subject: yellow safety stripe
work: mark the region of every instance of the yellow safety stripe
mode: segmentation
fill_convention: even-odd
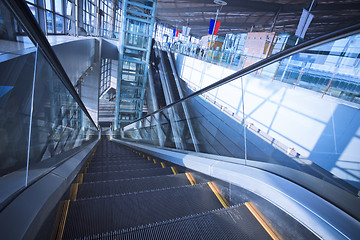
[[[245,205],[248,209],[253,215],[261,225],[271,237],[271,238],[275,240],[279,240],[281,239],[276,231],[276,230],[271,229],[270,225],[266,219],[259,211],[254,205],[254,204],[250,202],[246,202]]]
[[[179,174],[178,173],[177,169],[175,167],[171,167],[172,170],[174,174],[175,175]]]
[[[52,240],[56,239],[58,232],[59,227],[61,219],[64,206],[64,201],[61,201],[59,204],[58,209],[54,223],[53,229],[50,239]]]
[[[75,183],[71,185],[70,192],[70,200],[72,201],[76,201],[77,194],[78,190],[78,186],[79,184],[77,183]]]
[[[166,168],[166,166],[164,162],[161,162],[161,164],[162,168]]]
[[[81,173],[78,175],[77,182],[77,183],[82,184],[83,182],[83,175],[84,177],[83,173]]]
[[[70,202],[70,200],[65,200],[63,211],[61,218],[60,224],[59,226],[59,230],[56,238],[57,240],[61,240],[62,238],[65,226],[67,215]]]
[[[154,164],[158,163],[157,162],[156,159],[153,159]]]
[[[185,173],[186,176],[191,184],[192,185],[196,185],[196,182],[192,175],[193,174],[186,172],[188,173]]]
[[[149,156],[147,156],[147,160],[151,160],[151,157]]]
[[[214,193],[224,208],[228,208],[230,206],[228,202],[222,194],[221,194],[220,190],[219,190],[214,182],[208,182],[208,184],[211,189]]]

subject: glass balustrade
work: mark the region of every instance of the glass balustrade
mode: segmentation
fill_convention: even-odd
[[[29,42],[25,45],[22,39],[30,39],[23,30],[21,37],[12,38],[9,34],[1,35],[0,44],[1,48],[8,46],[16,46],[13,48],[9,48],[0,55],[0,197],[0,207],[14,194],[30,184],[59,165],[78,150],[90,143],[98,139],[98,130],[93,121],[89,118],[85,108],[80,105],[80,101],[76,99],[64,85],[65,79],[61,79],[55,69],[54,65],[36,43]],[[6,22],[6,18],[14,20],[15,16],[0,2],[1,19]]]

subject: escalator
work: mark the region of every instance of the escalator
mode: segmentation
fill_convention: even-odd
[[[214,182],[200,176],[196,173],[170,163],[121,146],[116,143],[103,139],[85,165],[70,188],[68,199],[60,203],[56,227],[53,235],[53,239],[188,239],[279,239],[278,234],[267,225],[254,205],[250,202],[244,202],[231,205]]]
[[[174,100],[175,101],[179,100],[181,98],[179,94],[179,92],[176,85],[174,76],[171,70],[171,65],[167,55],[166,51],[159,49],[159,54],[161,54],[161,59],[162,57],[164,65],[165,69],[164,70],[164,74],[167,74],[169,87],[170,90]]]

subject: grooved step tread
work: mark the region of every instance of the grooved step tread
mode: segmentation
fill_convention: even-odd
[[[93,182],[111,180],[121,179],[134,178],[151,176],[168,175],[173,174],[171,168],[147,168],[145,169],[140,169],[130,170],[118,171],[94,173],[88,173],[84,175],[83,181],[86,182]]]
[[[143,158],[132,159],[126,158],[125,159],[121,159],[105,161],[100,161],[92,160],[90,166],[91,167],[96,167],[108,165],[110,166],[114,166],[124,164],[132,164],[149,163],[150,161]]]
[[[108,172],[119,171],[129,170],[142,169],[149,168],[147,169],[154,168],[161,168],[161,165],[159,164],[154,164],[153,162],[147,161],[149,162],[142,163],[138,163],[113,165],[95,166],[90,165],[87,170],[87,173]]]
[[[94,199],[80,200],[70,203],[64,234],[64,239],[68,239],[79,238],[83,236],[89,236],[113,231],[152,223],[185,216],[221,208],[221,204],[206,183],[195,185],[134,193],[111,197]]]
[[[117,160],[126,159],[145,159],[144,157],[140,156],[137,154],[132,153],[130,154],[125,154],[119,153],[109,156],[100,156],[94,155],[93,158],[94,160],[99,161]]]
[[[94,198],[100,196],[106,196],[118,194],[136,192],[148,190],[166,188],[186,185],[190,185],[189,181],[185,174],[179,174],[175,175],[169,175],[157,176],[138,178],[124,179],[120,180],[81,184],[78,186],[77,199]]]
[[[245,240],[272,239],[247,208],[243,205],[237,205],[224,209],[220,209],[176,219],[172,219],[167,221],[140,226],[130,229],[121,230],[105,234],[105,236],[109,236],[116,237],[116,239],[188,239],[217,239],[232,240],[243,239]]]

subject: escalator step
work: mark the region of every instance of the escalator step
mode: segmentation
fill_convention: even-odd
[[[121,179],[134,178],[150,176],[169,175],[173,173],[171,169],[172,168],[153,168],[149,169],[139,169],[133,170],[117,171],[102,173],[89,173],[84,175],[83,182],[94,182],[101,181],[114,180]]]
[[[141,159],[121,159],[105,161],[91,161],[90,167],[95,167],[109,165],[114,166],[122,164],[130,164],[145,163],[149,163],[150,161],[143,158]]]
[[[121,157],[130,158],[142,158],[143,154],[139,155],[140,154],[131,153],[127,154],[121,153],[115,153],[111,155],[94,155],[94,158],[96,158],[100,160],[105,160],[115,158]]]
[[[121,154],[116,154],[109,156],[98,156],[94,155],[93,160],[96,161],[102,162],[105,161],[111,161],[115,160],[130,159],[128,160],[135,159],[145,159],[138,155],[131,154],[127,155],[123,154],[119,153]]]
[[[221,208],[222,206],[207,184],[199,184],[197,185],[185,186],[127,194],[114,197],[80,200],[72,202],[70,204],[64,231],[64,239],[71,239],[92,236],[121,229],[135,227],[140,225],[144,225],[190,215]]]
[[[124,193],[137,192],[147,190],[166,188],[179,186],[186,185],[191,185],[185,174],[178,174],[176,175],[169,175],[150,177],[127,179],[111,181],[91,183],[80,184],[78,188],[77,197],[79,199],[90,198],[94,198],[98,196],[106,196],[120,194]]]
[[[161,168],[161,165],[159,164],[155,164],[152,162],[148,161],[144,163],[134,164],[124,164],[109,166],[110,165],[97,166],[93,167],[92,165],[89,166],[87,170],[87,173],[91,173],[117,171],[129,170],[151,168]]]
[[[197,239],[222,239],[227,240],[236,239],[255,239],[272,239],[247,208],[243,205],[238,205],[224,209],[221,209],[186,217],[138,227],[134,229],[128,229],[106,234],[115,238],[116,239]]]

